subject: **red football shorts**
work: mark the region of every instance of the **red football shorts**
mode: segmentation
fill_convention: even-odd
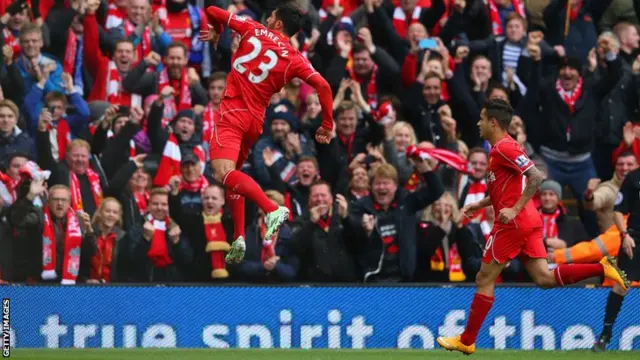
[[[237,168],[240,168],[247,158],[251,149],[262,133],[262,119],[258,119],[250,113],[246,106],[236,102],[226,101],[221,104],[219,109],[214,114],[214,121],[215,127],[211,139],[209,139],[211,160],[220,159],[227,159],[236,162]]]
[[[542,227],[528,228],[498,228],[494,227],[485,248],[483,258],[483,263],[489,263],[493,260],[501,264],[503,264],[519,256],[524,256],[527,258],[547,258],[547,253],[544,245]]]

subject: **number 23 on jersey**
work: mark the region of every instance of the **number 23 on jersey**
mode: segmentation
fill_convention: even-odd
[[[252,36],[247,40],[253,47],[252,51],[245,55],[240,56],[233,62],[232,67],[241,74],[245,74],[248,70],[248,80],[256,84],[260,83],[268,77],[269,73],[278,63],[278,58],[274,51],[268,49],[262,53],[262,44],[256,37]],[[267,58],[267,61],[260,62],[255,70],[250,71],[243,65],[255,59],[262,55]]]

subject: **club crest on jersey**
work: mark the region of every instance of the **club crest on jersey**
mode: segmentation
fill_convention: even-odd
[[[495,173],[493,171],[489,171],[487,177],[490,183],[496,182],[494,181],[496,180]]]
[[[521,155],[517,157],[515,161],[516,163],[519,168],[523,168],[527,166],[529,163],[530,161],[525,155]]]

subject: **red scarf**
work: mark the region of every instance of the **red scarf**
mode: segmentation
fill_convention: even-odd
[[[154,232],[151,241],[147,256],[156,268],[164,268],[172,263],[172,259],[169,255],[166,235],[166,231],[170,221],[168,217],[163,220],[155,220],[150,213],[147,218],[154,228]]]
[[[319,218],[317,225],[324,231],[328,233],[330,228],[332,216],[332,209],[330,206],[328,213],[323,217]]]
[[[215,110],[213,104],[209,102],[202,116],[202,120],[203,126],[202,130],[203,134],[203,141],[209,142],[212,138],[214,130],[215,125],[214,120],[214,112]]]
[[[543,225],[543,238],[554,238],[558,236],[558,231],[557,220],[561,213],[560,206],[553,213],[549,214],[542,211],[542,209],[539,210]]]
[[[142,35],[142,41],[138,46],[136,50],[136,57],[135,61],[136,63],[140,61],[145,57],[152,51],[151,42],[151,34],[149,26],[146,26],[144,31]],[[136,30],[136,26],[130,22],[132,21],[126,20],[123,23],[125,38],[129,38],[130,35]]]
[[[439,36],[439,34],[442,28],[443,28],[447,21],[454,8],[454,4],[455,0],[444,0],[445,10],[443,14],[436,24],[435,24],[433,29],[431,33],[431,36]]]
[[[118,8],[115,4],[110,4],[108,8],[107,17],[105,23],[105,29],[108,30],[120,26],[123,22],[126,17],[126,7],[122,9]]]
[[[261,252],[261,262],[263,263],[275,255],[275,248],[278,237],[277,233],[273,235],[273,240],[270,244],[266,244],[264,241],[266,233],[267,228],[264,222],[264,217],[260,217],[258,220],[258,226],[260,237],[263,241]]]
[[[186,68],[183,68],[181,78],[177,81],[171,81],[168,75],[166,66],[159,75],[159,82],[158,93],[162,93],[162,90],[166,87],[173,87],[175,91],[174,92],[179,100],[177,107],[176,104],[175,97],[170,97],[164,100],[164,113],[162,121],[162,128],[166,127],[167,125],[179,111],[190,109],[192,105],[191,93],[189,87],[188,77]],[[178,88],[172,84],[177,82]]]
[[[578,81],[575,88],[570,94],[562,88],[561,83],[559,78],[556,82],[556,88],[559,95],[567,105],[572,115],[575,111],[575,104],[580,97],[582,93],[583,82],[583,78],[579,77]]]
[[[492,27],[492,31],[493,35],[502,35],[504,31],[503,30],[502,22],[498,8],[494,0],[488,0],[489,10]],[[511,0],[513,7],[515,12],[521,16],[526,19],[526,13],[524,5],[520,0]]]
[[[55,128],[57,132],[56,136],[57,140],[58,150],[58,161],[61,161],[65,159],[66,151],[68,145],[71,140],[70,135],[70,130],[67,121],[62,118],[58,120],[57,127],[49,123],[48,132]]]
[[[179,187],[179,192],[184,190],[190,192],[196,192],[200,193],[204,191],[207,186],[208,188],[209,184],[209,183],[207,179],[202,175],[200,175],[200,177],[194,183],[190,183],[186,182],[183,178],[182,180]]]
[[[396,7],[393,13],[392,23],[396,31],[401,38],[405,38],[406,34],[408,28],[411,24],[419,22],[421,13],[422,11],[422,7],[416,6],[411,14],[411,18],[409,23],[407,23],[407,15],[404,10],[400,7]]]
[[[115,246],[116,232],[111,232],[110,234],[97,236],[96,242],[97,250],[91,260],[90,279],[99,280],[103,280],[108,283],[111,282],[111,266],[113,258],[113,251]]]
[[[374,63],[371,73],[369,81],[366,88],[366,100],[369,106],[374,110],[377,106],[377,93],[376,78],[378,66]],[[349,73],[351,78],[361,84],[367,80],[362,78],[355,73],[351,67]]]
[[[17,195],[16,189],[19,183],[19,180],[14,180],[8,175],[0,171],[0,186],[4,186],[6,188],[6,192],[11,198],[11,203],[15,202]],[[3,192],[0,187],[0,197],[3,197]],[[4,204],[9,205],[10,204]]]
[[[348,162],[350,165],[352,158],[352,152],[353,144],[355,137],[355,132],[349,136],[345,136],[338,134],[338,136],[341,142],[347,147],[348,157]]]
[[[66,44],[65,53],[63,60],[63,72],[67,73],[73,76],[74,72],[76,56],[77,48],[77,37],[73,30],[69,28],[68,35]]]
[[[145,192],[134,192],[134,198],[138,209],[141,215],[147,213],[149,197],[149,192],[147,191],[143,191]]]
[[[121,82],[121,76],[114,61],[109,61],[108,64],[106,83],[105,100],[112,104],[134,107],[142,107],[142,99],[140,95],[128,93],[124,91]]]
[[[570,11],[570,19],[571,21],[575,21],[578,16],[581,9],[583,5],[583,2],[581,1],[580,0],[579,5],[575,6],[571,6]],[[570,2],[568,1],[566,6],[570,6]]]
[[[294,218],[294,212],[293,203],[291,195],[291,192],[287,191],[286,191],[284,195],[284,206],[288,208],[289,210],[289,216],[288,220],[293,222]]]
[[[71,205],[72,209],[76,211],[84,209],[82,200],[81,189],[77,175],[70,170],[70,180],[69,182],[71,194]],[[99,207],[103,198],[103,194],[100,181],[100,177],[95,171],[88,167],[86,174],[90,184],[96,208]]]
[[[211,278],[226,278],[230,275],[226,269],[225,260],[225,253],[229,251],[230,247],[227,241],[225,229],[221,221],[222,211],[215,215],[208,215],[203,212],[202,214],[204,221],[204,230],[207,243],[205,250],[210,253],[212,268]]]
[[[82,235],[78,220],[73,209],[69,208],[66,214],[66,225],[64,243],[64,254],[63,265],[62,284],[75,284],[79,272]],[[57,255],[57,241],[54,227],[55,223],[52,219],[49,207],[45,206],[44,211],[43,246],[43,270],[41,276],[43,280],[53,280],[59,275],[56,273]]]
[[[470,179],[468,189],[466,196],[464,200],[463,206],[467,206],[477,202],[485,198],[487,193],[487,184],[485,179],[479,180],[481,181]],[[478,220],[484,216],[484,208],[472,218],[463,218],[463,226],[475,220]]]

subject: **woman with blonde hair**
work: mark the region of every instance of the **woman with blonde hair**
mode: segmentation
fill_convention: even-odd
[[[91,229],[94,235],[94,241],[87,244],[88,247],[81,249],[88,254],[89,264],[83,265],[89,267],[87,283],[103,283],[122,282],[127,280],[129,268],[127,258],[127,250],[132,243],[127,233],[122,230],[122,206],[114,197],[107,197],[102,202],[93,216]]]
[[[473,234],[470,229],[460,224],[460,214],[456,200],[450,192],[446,192],[430,206],[425,209],[418,226],[417,248],[418,264],[415,276],[415,281],[434,282],[455,282],[472,281],[478,270],[475,265],[479,265],[482,255],[482,248],[475,242]]]

